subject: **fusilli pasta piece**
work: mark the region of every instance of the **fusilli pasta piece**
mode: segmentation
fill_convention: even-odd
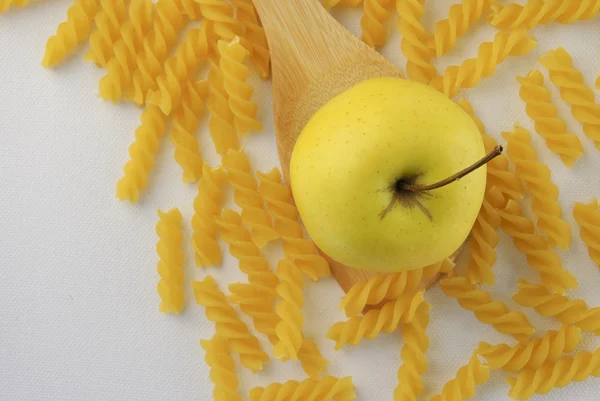
[[[213,22],[212,26],[212,31],[217,37],[213,39],[221,39],[232,40],[237,36],[242,36],[243,27],[239,21],[234,16],[234,7],[226,1],[222,0],[194,0],[199,5],[201,13],[205,19],[205,20]]]
[[[355,399],[354,386],[352,382],[352,378],[348,376],[340,379],[332,376],[327,376],[320,380],[309,378],[301,382],[290,380],[284,383],[273,383],[265,388],[261,387],[256,387],[250,390],[249,397],[251,401],[297,401],[301,400],[322,401],[350,401]]]
[[[355,316],[344,322],[338,322],[331,326],[327,334],[328,339],[336,341],[335,350],[343,348],[344,344],[357,345],[363,338],[374,339],[380,332],[389,333],[393,332],[402,323],[412,323],[418,307],[421,303],[425,302],[423,294],[423,290],[417,292],[408,292],[403,294],[396,300],[385,303],[381,309],[375,309],[369,310],[364,316]]]
[[[296,207],[291,201],[291,193],[288,187],[283,183],[279,169],[274,168],[267,173],[257,172],[260,181],[259,192],[267,204],[268,210],[275,220],[274,228],[281,238],[285,255],[297,265],[307,276],[316,281],[321,277],[331,276],[328,262],[318,253],[314,244],[310,239],[306,238],[302,227],[298,220],[299,215]]]
[[[99,66],[106,68],[109,60],[113,56],[115,41],[119,38],[121,25],[127,17],[127,5],[125,0],[100,0],[101,11],[97,13],[94,21],[96,25],[89,38],[90,48],[85,54],[84,59],[95,63]]]
[[[581,142],[577,136],[567,132],[567,127],[565,121],[559,118],[557,109],[552,102],[550,92],[544,85],[544,78],[542,74],[539,70],[534,70],[524,77],[517,77],[517,81],[521,84],[519,95],[526,103],[526,111],[529,117],[534,120],[536,132],[544,138],[548,148],[559,155],[561,159],[568,167],[572,167],[575,162],[583,153],[583,148]]]
[[[470,399],[475,395],[477,385],[481,385],[489,380],[489,367],[481,363],[475,353],[470,359],[468,364],[461,367],[458,371],[456,377],[448,382],[444,385],[441,393],[431,398],[430,401],[460,401]]]
[[[593,261],[600,266],[600,211],[597,199],[595,198],[588,204],[576,202],[573,211],[573,215],[580,228],[580,235],[582,239],[588,246],[588,254]]]
[[[336,6],[350,8],[362,6],[363,0],[323,0],[323,6],[328,9],[332,8]]]
[[[303,342],[302,328],[304,321],[302,310],[304,299],[302,288],[303,284],[303,276],[301,270],[290,261],[284,258],[280,260],[276,270],[279,281],[277,288],[277,293],[281,301],[277,304],[276,313],[280,317],[280,321],[277,325],[276,330],[277,336],[279,341],[274,345],[274,354],[276,358],[283,360],[297,360],[299,351]]]
[[[243,150],[229,150],[222,158],[223,167],[227,171],[227,175],[229,182],[234,188],[234,200],[236,204],[242,208],[242,221],[252,229],[252,239],[259,248],[263,248],[268,243],[278,238],[278,233],[274,230],[272,219],[265,209],[264,201],[258,190],[258,186],[257,181],[253,175],[250,162]]]
[[[308,377],[315,379],[319,379],[325,372],[326,367],[329,363],[328,359],[323,358],[314,340],[304,337],[302,345],[298,353],[298,357],[304,370]]]
[[[448,296],[456,299],[461,307],[474,313],[475,317],[483,323],[492,325],[499,332],[505,334],[511,335],[519,341],[522,342],[526,340],[528,336],[534,334],[535,330],[525,315],[519,311],[512,311],[503,303],[498,301],[494,301],[488,292],[477,288],[465,277],[454,276],[440,280],[440,286],[443,292]]]
[[[525,254],[528,263],[530,267],[539,272],[542,283],[549,288],[556,292],[563,293],[568,289],[578,288],[578,284],[576,278],[567,270],[563,268],[560,257],[550,249],[545,238],[535,233],[533,221],[524,215],[519,204],[511,199],[505,209],[499,212],[501,216],[503,230],[511,237],[516,248]]]
[[[27,6],[30,4],[30,0],[0,0],[0,14],[1,14],[7,11],[11,6],[14,7],[18,7],[22,8]]]
[[[46,44],[44,57],[42,63],[42,67],[54,67],[68,57],[77,47],[81,43],[86,40],[91,31],[94,19],[98,11],[98,0],[75,0],[73,4],[67,11],[67,17],[66,21],[60,23],[57,29],[56,34],[49,38]]]
[[[174,0],[180,10],[191,20],[197,21],[203,18],[201,11],[200,6],[195,0]]]
[[[364,13],[360,22],[362,30],[362,40],[370,46],[375,47],[383,46],[385,44],[387,37],[387,28],[385,24],[392,15],[392,10],[390,9],[394,4],[393,0],[363,0]]]
[[[517,400],[527,400],[535,394],[547,394],[556,388],[562,388],[573,382],[580,382],[585,380],[590,377],[600,377],[600,348],[591,353],[589,352],[580,352],[574,356],[566,356],[562,357],[553,363],[547,363],[537,369],[525,369],[516,377],[510,377],[506,378],[506,382],[511,386],[510,397]]]
[[[569,353],[574,351],[581,341],[581,329],[574,326],[566,325],[562,325],[559,331],[553,330],[548,331],[543,337],[532,339],[526,343],[512,346],[501,344],[493,346],[485,342],[480,342],[477,350],[477,354],[485,358],[491,369],[502,369],[508,372],[515,372],[525,369],[537,369],[545,363],[555,361],[560,358],[563,353]]]
[[[501,223],[500,217],[497,211],[488,200],[489,196],[493,196],[492,190],[498,191],[495,187],[486,193],[481,208],[471,232],[471,241],[469,247],[469,261],[467,271],[467,276],[470,282],[474,284],[482,283],[491,286],[495,284],[495,276],[492,268],[497,258],[495,248],[498,244],[499,240],[497,231]]]
[[[220,57],[220,68],[223,74],[224,82],[224,86],[228,96],[228,102],[231,110],[234,116],[234,125],[236,130],[240,135],[244,135],[250,131],[261,131],[263,127],[256,117],[258,112],[258,105],[250,100],[254,90],[252,86],[246,82],[249,74],[249,69],[244,63],[249,52],[239,43],[239,39],[232,42],[219,41],[218,46]]]
[[[472,88],[483,78],[489,77],[495,72],[497,65],[505,61],[508,56],[520,56],[529,53],[538,43],[534,40],[524,28],[509,32],[498,32],[495,36],[493,42],[484,42],[479,46],[477,57],[464,60],[460,65],[447,67],[442,76],[436,76],[431,80],[430,85],[451,98],[457,95],[458,91],[463,88]]]
[[[592,90],[585,84],[583,74],[573,66],[572,59],[565,49],[560,47],[554,51],[550,51],[539,60],[549,71],[551,81],[560,89],[560,94],[563,100],[571,106],[571,113],[576,120],[583,124],[583,130],[585,135],[593,141],[600,151],[600,105],[595,102],[595,96]]]
[[[227,339],[231,350],[239,355],[242,365],[255,372],[262,370],[264,363],[269,361],[268,355],[262,350],[257,338],[250,334],[245,323],[239,319],[233,307],[229,305],[224,294],[219,289],[212,276],[208,275],[204,280],[192,282],[195,299],[198,304],[205,307],[207,318],[216,324],[216,330],[217,334]]]
[[[218,168],[213,169],[206,164],[202,166],[203,173],[198,183],[198,192],[193,202],[194,212],[192,219],[192,226],[193,230],[192,239],[192,243],[195,255],[195,263],[197,267],[219,266],[222,261],[222,256],[220,247],[217,241],[217,237],[219,230],[217,219],[221,209],[223,200],[222,188],[226,182],[226,176],[222,169]]]
[[[403,324],[401,332],[402,336],[405,343],[401,351],[402,364],[397,372],[398,384],[394,392],[394,401],[416,401],[423,390],[423,381],[421,377],[427,369],[428,363],[425,354],[429,347],[429,339],[426,333],[426,330],[429,323],[431,306],[427,303],[421,303],[418,308],[415,316],[412,322],[407,324]]]
[[[200,340],[200,344],[205,351],[205,359],[206,363],[210,368],[210,377],[215,386],[213,393],[213,397],[215,401],[243,401],[237,390],[239,382],[235,373],[235,363],[230,353],[227,339],[217,334],[210,340]]]
[[[550,168],[538,160],[537,153],[531,144],[530,132],[516,124],[513,132],[503,132],[502,136],[506,139],[507,156],[515,165],[516,174],[526,185],[527,191],[533,196],[532,209],[538,218],[537,225],[546,236],[551,247],[558,246],[563,249],[568,249],[572,240],[572,233],[569,225],[562,217],[562,210],[558,200],[558,187],[552,182]]]
[[[587,332],[592,332],[600,336],[600,307],[589,308],[584,300],[571,300],[566,296],[553,293],[545,287],[541,285],[534,285],[520,278],[518,285],[519,289],[517,293],[513,296],[513,300],[520,305],[526,307],[534,308],[539,315],[547,317],[553,317],[564,324],[574,325]]]
[[[183,234],[181,229],[182,217],[180,212],[176,207],[166,212],[158,211],[159,220],[156,226],[156,231],[159,237],[156,249],[160,259],[157,266],[157,270],[161,278],[158,284],[157,289],[161,299],[159,311],[178,314],[184,309],[184,293],[183,288],[184,274],[183,270],[184,256],[183,252],[181,248],[183,243]]]

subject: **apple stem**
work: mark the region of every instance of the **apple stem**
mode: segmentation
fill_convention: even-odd
[[[424,185],[404,183],[399,187],[399,189],[411,192],[429,191],[443,187],[467,175],[486,164],[501,154],[503,150],[502,146],[497,145],[490,153],[472,165],[445,179],[433,184],[428,185]]]

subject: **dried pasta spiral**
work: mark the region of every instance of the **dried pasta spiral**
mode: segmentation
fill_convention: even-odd
[[[234,9],[231,4],[223,0],[195,0],[198,5],[205,20],[213,22],[212,29],[217,38],[221,39],[232,40],[237,36],[241,36],[243,27],[238,20],[234,18]]]
[[[567,127],[565,121],[559,118],[557,109],[552,102],[550,92],[544,85],[544,78],[542,74],[539,70],[534,70],[524,77],[517,77],[517,81],[521,84],[519,95],[527,103],[526,110],[529,117],[534,120],[536,130],[545,140],[548,148],[559,155],[561,159],[568,167],[572,167],[575,162],[583,153],[583,148],[581,142],[577,136],[567,132]]]
[[[89,35],[93,25],[93,21],[98,11],[98,0],[75,0],[73,5],[67,11],[67,17],[66,21],[60,23],[57,29],[56,34],[49,38],[46,44],[44,57],[42,62],[42,66],[47,67],[54,67],[68,57]]]
[[[264,201],[258,190],[258,186],[257,181],[253,175],[251,166],[248,158],[243,150],[230,150],[223,156],[222,163],[224,168],[227,172],[229,183],[234,187],[234,200],[236,204],[242,208],[242,221],[252,229],[252,239],[259,248],[263,247],[268,243],[278,238],[278,234],[273,228],[273,224],[270,216],[265,209]]]
[[[519,291],[513,296],[513,300],[521,306],[534,308],[539,315],[547,317],[553,317],[564,324],[574,325],[587,332],[592,332],[600,336],[600,307],[589,308],[583,300],[571,300],[566,296],[550,292],[546,287],[539,285],[534,285],[522,279],[518,283]]]
[[[301,382],[290,380],[284,383],[273,383],[265,388],[261,387],[256,387],[250,390],[248,398],[252,401],[298,401],[302,400],[327,401],[350,401],[355,399],[354,386],[352,382],[352,378],[348,376],[340,379],[332,376],[327,376],[320,380],[309,378]]]
[[[458,371],[455,378],[449,381],[444,385],[441,393],[431,398],[430,401],[458,401],[470,399],[476,394],[476,386],[484,383],[489,380],[489,367],[481,363],[476,354],[474,354],[470,359],[468,364],[461,367]]]
[[[464,277],[451,277],[440,280],[440,286],[443,292],[448,296],[456,299],[461,307],[474,313],[477,319],[486,324],[490,324],[500,333],[511,335],[521,342],[526,340],[527,337],[533,334],[535,330],[525,315],[519,311],[512,311],[503,303],[498,301],[494,301],[488,292],[477,288]]]
[[[297,360],[299,351],[303,343],[302,327],[304,322],[304,318],[302,312],[302,307],[304,303],[304,297],[302,289],[303,281],[303,275],[299,268],[290,261],[286,259],[281,259],[277,267],[276,272],[279,279],[279,283],[277,287],[277,293],[281,301],[277,304],[276,311],[281,321],[277,324],[276,331],[279,342],[274,346],[274,354],[278,359],[285,360]]]
[[[85,60],[93,62],[102,67],[106,68],[109,61],[113,54],[115,42],[120,37],[120,27],[127,17],[127,5],[125,0],[100,0],[101,11],[96,14],[95,21],[95,27],[89,38],[90,48],[84,57]]]
[[[467,276],[470,282],[474,284],[482,283],[491,286],[495,284],[495,276],[492,268],[496,261],[497,257],[495,249],[499,241],[497,231],[501,223],[500,217],[497,211],[488,199],[491,196],[498,195],[502,196],[495,187],[487,191],[474,225],[471,231],[471,242],[469,248],[469,261],[467,271]],[[498,191],[496,194],[491,191]]]
[[[225,173],[219,168],[214,169],[203,163],[203,173],[198,183],[198,192],[193,203],[194,213],[192,217],[192,226],[193,230],[192,241],[195,257],[195,263],[197,267],[207,267],[215,265],[220,265],[222,261],[222,256],[220,247],[217,241],[217,236],[219,231],[219,227],[216,221],[221,209],[223,200],[222,188],[226,181]]]
[[[205,359],[206,363],[210,368],[210,377],[215,386],[213,393],[213,397],[215,401],[243,401],[237,390],[239,382],[235,373],[235,362],[230,353],[227,339],[217,334],[209,340],[200,339],[200,344],[205,351]]]
[[[593,353],[587,352],[580,352],[574,356],[566,356],[562,357],[555,362],[546,364],[537,369],[525,369],[516,377],[510,377],[506,378],[506,382],[511,386],[510,397],[517,400],[527,400],[535,394],[547,394],[556,388],[562,388],[573,382],[580,382],[585,380],[590,377],[600,377],[600,349],[596,349]]]
[[[301,225],[298,220],[299,215],[296,207],[291,201],[291,193],[288,187],[283,183],[279,169],[274,168],[267,173],[257,172],[260,181],[259,192],[267,204],[268,210],[275,220],[274,227],[281,239],[286,257],[294,261],[295,265],[315,282],[321,277],[331,276],[331,272],[327,261],[319,254],[313,242],[306,238]]]
[[[234,125],[236,130],[241,136],[251,131],[261,131],[263,128],[262,124],[257,120],[258,105],[251,101],[253,91],[253,87],[246,82],[249,75],[249,69],[244,63],[249,52],[239,43],[239,39],[232,42],[219,41],[218,46],[220,56],[220,68],[223,74],[224,82],[224,86],[228,96],[228,102],[231,110],[234,116]]]
[[[174,0],[179,8],[190,20],[197,21],[202,19],[202,16],[200,6],[195,0]]]
[[[537,369],[545,363],[555,361],[560,358],[563,353],[569,353],[574,351],[581,341],[581,329],[574,326],[566,325],[562,325],[559,331],[553,330],[548,331],[543,337],[532,339],[526,343],[510,346],[505,344],[501,344],[493,346],[485,342],[480,342],[477,350],[477,354],[485,358],[491,369],[502,369],[508,372],[515,372],[525,369]]]
[[[367,305],[377,305],[386,300],[396,300],[406,292],[414,292],[421,284],[423,279],[435,276],[440,272],[445,273],[450,272],[454,267],[454,263],[446,258],[445,260],[424,268],[411,270],[395,273],[380,273],[370,277],[368,281],[355,283],[350,289],[342,298],[339,308],[345,310],[346,316],[349,317],[355,316],[361,313]]]
[[[244,25],[245,29],[244,39],[249,43],[250,59],[263,79],[267,79],[270,74],[270,53],[265,33],[258,17],[252,0],[231,0],[237,9],[237,19]]]
[[[447,67],[442,76],[437,76],[431,80],[430,85],[451,98],[455,96],[461,88],[472,88],[483,78],[489,77],[495,72],[497,65],[503,62],[508,56],[520,56],[528,53],[538,44],[524,28],[510,32],[498,32],[495,36],[493,42],[484,42],[479,46],[477,57],[464,60],[460,65]]]
[[[551,80],[560,90],[560,94],[563,100],[571,106],[571,113],[576,120],[583,124],[583,130],[585,135],[593,141],[598,149],[600,149],[600,105],[595,102],[595,96],[592,90],[585,84],[583,74],[573,66],[571,57],[565,49],[559,47],[558,49],[549,52],[539,60],[549,71]]]
[[[524,215],[520,206],[517,202],[510,200],[506,207],[499,212],[502,220],[502,228],[511,237],[516,248],[525,254],[528,263],[530,267],[539,272],[542,283],[549,288],[556,292],[563,293],[568,289],[577,288],[578,284],[574,276],[567,270],[562,267],[562,263],[560,257],[554,252],[550,250],[546,239],[540,235],[536,234],[533,221]]]
[[[196,302],[200,305],[205,307],[207,318],[216,324],[216,330],[217,334],[227,339],[231,350],[239,355],[242,365],[255,372],[262,370],[264,365],[269,359],[268,355],[262,350],[257,338],[250,334],[245,323],[239,319],[234,308],[227,301],[225,296],[219,289],[213,278],[209,275],[204,280],[193,282],[192,285]]]
[[[588,254],[593,261],[600,266],[600,210],[598,206],[598,202],[595,197],[589,204],[585,204],[578,202],[575,205],[573,211],[573,215],[580,228],[580,235],[582,239],[588,246]]]
[[[398,384],[394,392],[394,401],[416,401],[424,388],[423,381],[421,377],[427,369],[428,363],[425,354],[429,347],[429,339],[426,333],[426,330],[429,323],[431,306],[427,303],[421,303],[418,308],[415,316],[412,322],[407,324],[402,325],[401,335],[405,343],[401,351],[402,364],[397,372]]]
[[[315,379],[319,379],[324,373],[329,361],[322,356],[315,341],[310,338],[304,337],[301,348],[298,353],[298,357],[304,370],[308,377]]]
[[[7,11],[11,6],[14,7],[21,7],[21,8],[25,7],[30,4],[30,0],[0,0],[0,14],[1,14]]]
[[[148,183],[148,174],[152,168],[153,164],[153,158],[159,148],[159,137],[163,135],[165,131],[165,122],[167,117],[156,106],[149,106],[141,113],[141,125],[135,130],[135,139],[129,148],[129,154],[130,158],[123,168],[124,176],[118,181],[116,191],[117,197],[122,201],[128,200],[132,203],[137,203],[140,191],[144,189]]]
[[[391,0],[363,0],[364,13],[360,22],[362,30],[362,40],[370,46],[373,47],[383,46],[385,44],[387,36],[387,29],[385,24],[392,15],[390,8],[395,3]]]
[[[349,8],[358,7],[363,3],[363,0],[323,0],[323,6],[328,9],[336,6]]]
[[[157,289],[161,299],[159,308],[160,312],[169,312],[174,314],[178,314],[184,309],[184,293],[183,288],[184,274],[183,270],[184,256],[183,252],[181,248],[183,243],[183,234],[181,229],[182,217],[180,212],[176,207],[166,212],[158,211],[159,220],[156,226],[156,231],[159,237],[156,249],[160,259],[157,266],[157,270],[161,278],[158,284]]]
[[[374,339],[380,332],[391,333],[402,323],[409,323],[413,321],[415,315],[419,305],[424,302],[423,290],[416,292],[408,292],[403,294],[396,300],[385,303],[381,309],[372,309],[362,316],[355,316],[344,322],[338,322],[332,325],[327,333],[327,337],[332,340],[336,341],[335,350],[340,349],[344,344],[357,345],[363,338]]]
[[[508,158],[515,164],[516,175],[526,184],[527,190],[533,197],[532,208],[538,219],[537,225],[546,236],[551,247],[558,246],[563,249],[568,249],[572,240],[570,225],[562,218],[562,210],[558,200],[558,187],[552,182],[550,168],[538,160],[537,153],[531,144],[530,132],[516,124],[513,132],[503,132],[502,135],[506,140]]]

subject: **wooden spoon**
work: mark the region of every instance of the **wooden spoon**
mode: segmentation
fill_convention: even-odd
[[[377,77],[404,77],[403,73],[393,64],[348,31],[327,12],[318,0],[253,0],[265,30],[272,59],[273,93],[275,133],[280,162],[285,179],[289,183],[289,166],[293,147],[302,129],[317,110],[332,98],[360,82]],[[354,283],[367,281],[374,273],[345,266],[327,257],[330,263],[333,276],[346,293]]]

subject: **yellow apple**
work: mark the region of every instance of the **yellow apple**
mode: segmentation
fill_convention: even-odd
[[[311,238],[320,249],[337,261],[352,267],[381,272],[396,272],[425,266],[440,261],[454,253],[466,239],[474,223],[482,203],[486,184],[486,167],[479,168],[458,180],[440,188],[423,191],[406,190],[414,186],[434,184],[472,165],[485,155],[482,138],[472,119],[455,103],[434,89],[422,84],[398,78],[376,78],[358,84],[332,99],[314,114],[299,136],[291,157],[290,178],[293,195],[303,222]]]

